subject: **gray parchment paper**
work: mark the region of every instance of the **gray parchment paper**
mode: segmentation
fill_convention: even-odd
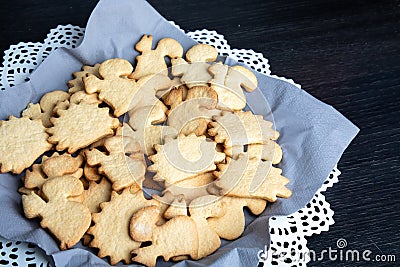
[[[267,100],[274,116],[276,127],[281,134],[279,141],[284,153],[284,159],[280,166],[285,176],[290,178],[291,182],[288,186],[293,192],[293,196],[287,200],[280,200],[268,206],[267,210],[257,218],[247,215],[248,226],[242,237],[232,242],[223,242],[223,246],[215,253],[198,262],[190,261],[178,262],[176,266],[256,266],[258,261],[257,254],[269,241],[268,220],[270,216],[288,215],[304,207],[312,198],[339,160],[343,152],[358,132],[358,128],[333,108],[319,101],[304,91],[284,81],[256,73],[259,83],[259,89],[247,97],[252,107],[256,105],[262,94]],[[85,37],[81,45],[75,49],[57,49],[34,71],[28,82],[0,92],[0,119],[4,120],[10,115],[18,116],[29,102],[36,102],[47,92],[58,89],[67,89],[66,82],[71,79],[71,73],[79,70],[84,65],[98,63],[110,58],[118,57],[126,59],[133,63],[137,53],[133,47],[143,34],[152,34],[155,42],[167,36],[176,39],[187,49],[196,43],[169,23],[144,0],[103,0],[98,3],[87,24]],[[88,249],[80,245],[68,251],[59,251],[56,241],[44,230],[39,227],[39,221],[25,219],[21,205],[21,198],[17,191],[20,185],[20,176],[0,174],[0,201],[1,205],[0,228],[0,235],[8,239],[32,242],[44,249],[47,254],[52,256],[57,266],[109,266],[107,262],[99,258]],[[236,62],[228,58],[226,64],[236,64]],[[160,266],[172,264],[160,261]]]

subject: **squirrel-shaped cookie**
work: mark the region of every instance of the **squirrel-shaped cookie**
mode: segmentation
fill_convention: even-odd
[[[181,256],[185,256],[189,255],[192,259],[198,260],[212,253],[220,247],[220,240],[217,234],[208,224],[206,219],[210,217],[219,217],[225,214],[226,209],[225,204],[218,201],[219,197],[210,195],[198,198],[191,202],[189,209],[190,216],[187,216],[186,204],[183,207],[180,201],[173,201],[165,212],[163,216],[170,220],[161,225],[157,225],[161,207],[151,206],[140,209],[132,218],[130,224],[130,234],[133,239],[141,242],[148,241],[152,241],[152,245],[132,250],[136,255],[133,260],[149,266],[155,266],[156,260],[158,256],[163,256],[167,262],[170,258],[177,259]]]
[[[147,75],[160,74],[167,71],[167,66],[164,58],[167,56],[172,59],[182,57],[183,53],[183,49],[181,45],[175,40],[171,38],[167,38],[161,39],[158,43],[156,48],[152,50],[153,37],[150,35],[144,35],[141,39],[135,46],[136,50],[142,53],[142,54],[136,57],[137,63],[135,70],[129,77],[130,78],[137,80]]]
[[[130,224],[130,234],[133,239],[139,242],[152,241],[152,245],[147,247],[137,248],[132,251],[136,256],[132,260],[143,264],[147,266],[155,266],[157,257],[162,255],[166,261],[175,256],[189,255],[193,258],[197,257],[199,245],[196,223],[188,216],[179,215],[168,221],[164,224],[158,227],[156,224],[159,219],[160,207],[156,206],[149,206],[143,208],[133,215]]]
[[[252,92],[258,87],[258,82],[256,77],[252,71],[246,68],[241,66],[237,66],[229,67],[228,65],[224,65],[220,62],[219,62],[209,67],[208,71],[213,75],[213,79],[210,80],[211,88],[217,92],[219,102],[217,107],[221,109],[236,110],[242,110],[246,105],[246,99],[242,87],[248,92]]]

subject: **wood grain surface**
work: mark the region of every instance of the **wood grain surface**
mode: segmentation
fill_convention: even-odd
[[[324,194],[335,212],[334,219],[336,223],[326,232],[308,239],[308,247],[319,252],[329,247],[336,248],[336,239],[345,238],[348,243],[348,249],[371,250],[374,254],[396,254],[397,263],[331,261],[326,257],[322,260],[310,263],[309,266],[329,265],[334,266],[400,266],[400,173],[400,20],[400,1],[393,1],[298,0],[249,0],[245,1],[151,0],[151,4],[168,19],[173,20],[185,30],[204,29],[215,30],[224,35],[233,48],[246,48],[261,52],[269,59],[273,74],[291,78],[302,85],[304,89],[319,99],[333,106],[361,128],[361,132],[344,154],[338,166],[341,171],[340,182]],[[70,24],[84,26],[97,1],[60,0],[14,1],[0,0],[0,50],[4,51],[9,45],[24,41],[42,41],[49,30],[60,24]]]

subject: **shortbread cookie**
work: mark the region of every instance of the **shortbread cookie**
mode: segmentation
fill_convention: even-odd
[[[132,258],[133,261],[138,262],[150,267],[155,266],[157,257],[162,255],[164,259],[167,262],[171,257],[185,255],[189,255],[193,258],[196,258],[198,254],[199,242],[196,223],[188,216],[177,216],[160,226],[156,224],[159,218],[160,208],[156,206],[150,206],[142,209],[135,213],[130,222],[130,234],[133,239],[139,242],[152,241],[151,245],[146,247],[136,248],[131,252],[137,255]]]
[[[76,178],[69,176],[63,176],[48,180],[43,186],[42,190],[45,196],[48,201],[46,201],[33,192],[28,195],[22,195],[22,202],[25,214],[27,218],[34,218],[38,217],[42,218],[40,225],[44,228],[47,228],[61,241],[60,248],[64,250],[73,246],[80,240],[90,225],[91,221],[91,215],[89,209],[80,203],[69,200],[69,198],[81,195],[84,189],[82,183]]]
[[[209,123],[210,128],[207,133],[214,137],[215,142],[220,143],[224,143],[225,147],[241,146],[251,144],[262,144],[266,143],[270,140],[277,140],[279,137],[279,133],[273,129],[273,123],[269,121],[264,120],[261,115],[255,115],[250,111],[244,111],[230,112],[224,111],[221,115],[212,117],[214,121]]]
[[[96,64],[93,66],[83,66],[82,70],[78,72],[74,72],[73,75],[74,79],[69,81],[68,82],[69,91],[68,92],[72,94],[77,92],[80,91],[84,91],[84,85],[83,78],[88,76],[90,74],[99,77],[99,70],[100,64]]]
[[[172,65],[172,75],[177,76],[181,76],[180,80],[184,84],[190,88],[194,86],[206,86],[208,82],[212,77],[207,69],[211,66],[208,62],[213,62],[217,59],[218,51],[213,47],[209,45],[203,44],[198,44],[189,49],[186,54],[186,61],[182,58],[171,59]]]
[[[210,80],[211,88],[215,90],[218,95],[218,108],[224,109],[235,110],[242,110],[246,105],[246,99],[242,87],[248,92],[252,92],[258,87],[257,79],[253,72],[246,68],[241,66],[236,66],[230,67],[219,62],[209,67],[209,72],[213,75],[213,79]]]
[[[53,110],[53,116],[57,116],[59,110],[67,110],[71,103],[76,104],[84,103],[87,104],[99,104],[103,102],[98,99],[97,94],[88,94],[84,91],[76,91],[78,92],[72,94],[69,99],[59,102],[56,104]]]
[[[220,247],[221,242],[219,237],[217,233],[207,222],[207,218],[212,217],[218,217],[223,216],[228,208],[222,203],[217,199],[219,197],[207,195],[196,199],[191,202],[189,209],[190,216],[196,224],[197,232],[198,233],[199,245],[197,255],[193,259],[197,260],[205,257],[209,255],[215,251]]]
[[[180,95],[176,95],[176,100],[174,101],[172,96],[168,98],[171,102],[176,102],[181,104],[170,106],[175,109],[169,111],[167,124],[178,130],[180,134],[188,135],[193,133],[197,135],[197,136],[204,135],[207,129],[207,125],[211,120],[212,117],[221,113],[221,111],[214,108],[217,106],[217,94],[210,88],[206,86],[195,86],[188,90],[186,98],[184,102],[181,101]],[[173,91],[169,92],[173,94]]]
[[[72,94],[69,100],[69,103],[79,104],[79,103],[83,102],[87,104],[100,104],[102,101],[98,99],[98,98],[97,94],[88,94],[84,91],[79,91],[73,94]]]
[[[190,218],[195,222],[197,230],[198,240],[198,248],[197,255],[191,257],[196,260],[197,260],[207,256],[212,253],[218,249],[221,243],[220,239],[218,235],[208,224],[206,219],[210,217],[217,217],[222,216],[225,212],[226,208],[223,203],[219,202],[217,196],[212,196],[208,195],[208,196],[201,197],[194,200],[191,204],[189,208],[190,214]],[[178,202],[178,206],[174,207],[177,201],[174,201],[171,205],[165,212],[164,217],[171,219],[177,216],[186,216],[186,205],[183,206],[183,203]],[[174,216],[171,216],[171,210],[175,211]],[[175,256],[174,259],[178,259]]]
[[[275,202],[277,197],[286,198],[290,197],[292,193],[289,189],[285,187],[290,181],[289,179],[281,175],[282,174],[282,170],[272,166],[272,162],[268,161],[261,161],[255,158],[250,158],[245,154],[240,154],[236,160],[235,159],[227,158],[227,164],[223,164],[217,165],[220,171],[214,173],[218,178],[215,183],[216,186],[222,189],[220,193],[224,195],[247,198],[257,198],[266,200],[269,202]]]
[[[120,123],[117,119],[110,116],[108,108],[99,108],[97,104],[87,104],[84,102],[77,104],[71,103],[67,110],[58,110],[57,112],[59,116],[58,118],[52,118],[51,121],[55,126],[46,130],[51,135],[48,140],[50,143],[57,144],[56,149],[60,151],[67,149],[70,154],[75,152],[79,149],[85,147],[102,138],[109,135],[112,135]]]
[[[143,77],[139,80],[138,79],[137,85],[139,89],[132,100],[130,110],[137,110],[141,108],[148,107],[152,107],[152,113],[160,114],[161,112],[165,114],[167,111],[167,107],[160,101],[156,95],[157,91],[165,89],[170,88],[171,84],[171,80],[165,75],[155,74],[157,75],[151,75]],[[163,120],[159,120],[158,123],[163,122],[165,118]]]
[[[129,126],[124,123],[123,123],[115,130],[115,134],[114,136],[119,136],[121,139],[121,143],[123,137],[127,136],[131,138],[132,136],[131,137],[132,132]],[[106,140],[113,137],[113,136],[107,136],[91,144],[89,148],[97,148],[101,149],[104,148],[105,144]],[[83,150],[83,155],[86,150],[87,149]],[[130,129],[125,129],[128,128]]]
[[[42,163],[39,164],[33,164],[32,166],[32,170],[27,170],[25,176],[23,177],[24,187],[27,189],[41,189],[42,185],[46,182],[47,178],[45,174],[43,172],[41,167]],[[42,162],[43,164],[43,159],[42,157]]]
[[[111,183],[106,179],[102,178],[99,183],[93,182],[95,181],[90,181],[88,187],[83,193],[83,199],[82,203],[89,209],[91,213],[97,213],[101,211],[100,204],[101,203],[110,201],[112,189]]]
[[[165,99],[168,95],[171,90],[176,89],[182,86],[187,92],[187,87],[181,82],[179,77],[176,77],[171,80],[171,86],[168,88],[162,90],[158,90],[156,93],[157,98],[161,99],[163,102]],[[186,95],[184,93],[184,99]]]
[[[175,138],[178,134],[176,129],[172,127],[168,126],[157,125],[153,125],[161,120],[165,120],[165,115],[160,109],[158,112],[154,112],[153,107],[149,106],[135,110],[129,112],[129,116],[130,118],[128,124],[133,130],[132,136],[138,141],[141,147],[141,151],[147,155],[152,155],[156,152],[153,146],[163,144],[166,136],[173,138]]]
[[[174,184],[166,184],[166,187],[162,194],[165,194],[168,192],[172,193],[175,196],[183,195],[187,203],[191,203],[192,200],[209,194],[206,188],[217,178],[212,172],[207,172],[191,178],[190,178]]]
[[[182,45],[170,38],[161,39],[153,50],[153,36],[144,35],[134,48],[141,53],[136,59],[136,68],[127,60],[115,58],[93,66],[84,66],[82,70],[73,74],[74,79],[68,82],[69,92],[56,91],[45,94],[38,104],[29,104],[21,119],[10,117],[10,121],[0,121],[0,172],[12,171],[17,174],[28,168],[22,179],[24,186],[20,188],[25,216],[29,218],[40,217],[42,227],[47,228],[59,239],[63,250],[73,246],[81,239],[85,245],[95,248],[100,258],[109,257],[111,264],[135,262],[155,267],[158,257],[163,257],[165,261],[199,260],[215,252],[221,246],[221,238],[232,240],[241,236],[245,228],[245,206],[256,216],[264,211],[268,202],[290,197],[292,193],[286,186],[290,182],[275,165],[281,163],[283,151],[276,141],[280,137],[271,122],[249,111],[242,111],[246,106],[246,94],[257,89],[257,78],[251,70],[241,66],[232,67],[216,62],[219,52],[211,45],[199,44],[189,49],[184,56]],[[42,156],[40,163],[32,164],[40,155],[54,147],[58,152]],[[166,66],[172,63],[171,74]]]
[[[187,91],[185,99],[186,101],[196,99],[203,98],[210,99],[216,101],[218,101],[218,96],[216,92],[211,88],[207,86],[196,86],[191,88]]]
[[[82,160],[83,162],[82,156],[73,157],[72,155],[66,153],[61,156],[58,152],[54,152],[50,157],[43,155],[40,163],[32,165],[32,170],[28,169],[22,179],[24,186],[18,190],[22,194],[28,194],[27,191],[33,191],[41,197],[45,197],[42,192],[42,186],[50,179],[62,176],[68,176],[73,177],[82,182],[83,169],[81,168]],[[80,202],[82,202],[82,196],[75,196],[73,197],[69,197],[69,200]],[[46,171],[43,170],[43,166],[47,166],[45,168]],[[46,164],[47,160],[49,162]]]
[[[50,157],[44,156],[42,158],[42,162],[39,164],[35,164],[32,166],[32,170],[27,170],[23,180],[24,180],[24,186],[28,189],[41,189],[43,184],[50,178],[54,178],[60,176],[68,175],[74,177],[78,179],[82,177],[83,170],[80,167],[82,163],[82,156],[74,157],[68,154],[59,155],[56,151]],[[43,169],[44,165],[46,167]]]
[[[155,75],[142,77],[138,82],[122,77],[129,75],[133,69],[132,65],[125,59],[109,59],[102,63],[99,69],[99,73],[102,79],[100,79],[93,75],[84,78],[85,89],[88,94],[99,93],[98,98],[111,106],[114,111],[114,115],[118,117],[122,115],[132,108],[138,108],[139,106],[154,105],[158,105],[166,111],[166,107],[156,98],[156,91],[170,87],[171,81],[166,75]]]
[[[98,173],[98,167],[96,166],[90,166],[90,165],[86,163],[83,169],[85,178],[89,181],[98,181],[100,180],[102,176]]]
[[[251,144],[247,146],[247,153],[250,158],[255,158],[266,161],[270,161],[274,164],[278,164],[281,162],[283,154],[282,149],[275,141],[270,140],[266,140],[264,144]],[[236,159],[240,154],[245,153],[244,146],[235,146],[233,147],[228,147],[224,149],[225,154],[230,157]]]
[[[158,202],[154,200],[148,200],[144,198],[142,191],[135,188],[125,188],[120,195],[116,191],[112,192],[110,201],[100,204],[101,209],[102,209],[100,213],[93,214],[93,220],[95,225],[89,228],[88,233],[94,236],[90,244],[91,247],[99,248],[98,257],[103,258],[109,256],[111,264],[113,265],[123,260],[127,264],[131,263],[131,251],[136,248],[140,247],[141,243],[130,238],[129,225],[132,215],[141,208],[152,205],[157,206]]]
[[[152,245],[134,250],[133,253],[137,254],[133,260],[153,267],[158,255],[163,256],[165,261],[171,258],[178,259],[183,259],[183,256],[188,255],[193,259],[200,259],[214,252],[220,245],[220,239],[216,232],[208,226],[206,219],[209,217],[215,217],[222,216],[225,212],[226,207],[221,202],[215,201],[219,198],[216,196],[207,196],[202,198],[197,199],[190,208],[191,216],[179,215],[180,210],[174,209],[178,213],[168,217],[172,218],[164,224],[160,226],[156,224],[160,211],[160,207],[146,207],[137,212],[131,219],[130,232],[133,239],[141,241],[152,241]],[[166,213],[173,207],[171,206]]]
[[[50,119],[53,115],[53,110],[56,105],[60,102],[67,100],[71,96],[67,92],[61,91],[53,91],[48,93],[43,96],[38,104],[29,103],[26,109],[22,112],[22,116],[31,118],[32,119],[40,119],[45,127],[48,128],[52,126]]]
[[[82,165],[84,160],[82,156],[80,155],[74,157],[71,155],[66,153],[66,154],[61,155],[57,156],[56,152],[54,155],[43,162],[41,167],[43,172],[48,176],[46,177],[52,177],[63,176],[68,174],[72,174],[78,171]],[[82,171],[79,172],[82,173]]]
[[[153,199],[158,202],[159,208],[159,217],[156,223],[159,226],[165,223],[167,220],[164,216],[166,210],[169,209],[171,203],[175,201],[176,198],[180,198],[180,200],[183,200],[183,198],[179,196],[175,196],[170,192],[166,192],[162,194],[162,196],[155,194],[153,194],[151,195],[152,199]]]
[[[168,208],[165,211],[163,215],[164,218],[168,219],[168,220],[178,216],[188,216],[187,204],[185,200],[182,195],[178,196],[175,196],[174,200],[170,203]]]
[[[133,98],[139,89],[135,81],[122,77],[123,76],[127,76],[132,73],[133,69],[132,65],[128,61],[118,58],[105,60],[99,67],[99,72],[101,79],[93,75],[89,75],[88,77],[84,77],[83,80],[85,87],[85,91],[89,94],[98,93],[98,98],[110,105],[113,110],[116,117],[119,117],[128,111]]]
[[[163,100],[164,100],[164,103],[170,107],[166,114],[168,114],[178,106],[185,100],[187,95],[188,89],[185,85],[180,85],[175,88],[171,89],[165,96]]]
[[[149,172],[155,172],[154,180],[159,181],[164,181],[170,184],[173,184],[198,175],[207,172],[217,169],[215,163],[222,162],[225,158],[225,154],[215,151],[216,143],[211,141],[206,140],[205,136],[198,137],[193,134],[188,136],[180,135],[175,139],[166,138],[164,145],[154,145],[157,153],[149,157],[149,158],[154,164],[148,167]]]
[[[207,218],[208,225],[217,233],[219,237],[229,240],[233,240],[241,236],[245,228],[245,218],[243,210],[244,207],[247,206],[253,214],[258,215],[265,210],[267,202],[261,199],[254,199],[234,197],[224,197],[218,201],[220,201],[225,204],[227,208],[225,214],[221,216],[208,216],[212,218]]]
[[[229,208],[225,202],[221,201],[223,197],[215,195],[206,195],[208,196],[204,196],[194,199],[189,205],[189,213],[193,218],[193,216],[205,218],[212,218],[219,217],[217,218],[224,216],[226,213],[226,209],[230,209]]]
[[[41,120],[32,120],[27,117],[18,118],[10,116],[8,121],[0,121],[0,173],[5,173],[10,171],[16,174],[20,174],[25,169],[32,165],[35,160],[41,155],[52,148],[52,145],[47,141],[48,136],[42,123]]]
[[[175,40],[171,38],[167,38],[161,39],[158,43],[156,48],[153,51],[152,48],[153,37],[150,35],[144,35],[139,42],[135,45],[135,49],[142,54],[136,57],[137,63],[135,70],[129,77],[137,80],[143,77],[148,75],[159,74],[167,74],[167,66],[165,61],[165,57],[169,57],[171,59],[182,57],[183,53],[183,49],[181,45]]]
[[[104,145],[105,145],[106,150],[110,153],[106,154],[97,149],[87,150],[85,152],[87,163],[92,166],[99,165],[98,173],[104,174],[112,183],[113,190],[117,191],[135,184],[140,187],[141,187],[145,172],[146,167],[143,156],[141,160],[132,158],[125,155],[128,153],[137,153],[140,149],[138,143],[133,139],[128,137],[122,138],[117,135],[106,140]]]

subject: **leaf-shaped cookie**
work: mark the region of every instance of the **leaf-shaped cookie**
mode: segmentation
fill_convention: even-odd
[[[275,141],[270,140],[266,140],[264,144],[251,144],[247,146],[247,153],[250,158],[255,158],[266,161],[270,161],[274,164],[277,164],[281,162],[283,154],[282,149]],[[245,146],[238,145],[233,147],[228,147],[224,149],[225,154],[230,157],[236,159],[240,154],[245,153]]]
[[[230,112],[224,111],[221,115],[212,117],[214,121],[208,124],[213,127],[207,131],[212,136],[214,136],[214,140],[218,143],[224,143],[225,147],[241,146],[251,144],[262,144],[266,143],[270,140],[277,140],[279,137],[279,133],[273,129],[273,125],[272,122],[264,120],[261,115],[255,115],[250,111],[242,111]]]
[[[282,170],[272,166],[272,162],[268,161],[261,161],[256,158],[249,158],[249,156],[245,154],[240,154],[237,159],[232,159],[228,158],[227,163],[218,165],[220,171],[214,173],[218,178],[215,183],[216,186],[222,189],[220,194],[231,196],[247,198],[257,198],[266,200],[270,202],[275,202],[278,197],[286,198],[290,197],[292,193],[289,189],[285,187],[290,181],[289,179],[281,175],[282,174]]]

